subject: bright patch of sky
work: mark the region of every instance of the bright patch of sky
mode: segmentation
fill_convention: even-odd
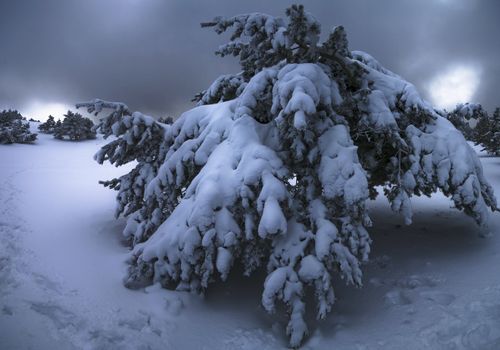
[[[474,102],[472,100],[480,84],[480,69],[471,65],[458,65],[450,67],[438,75],[429,83],[428,90],[434,105],[440,108],[451,109],[455,107],[457,103]]]
[[[56,119],[62,119],[64,114],[69,110],[75,110],[74,106],[70,106],[62,103],[56,102],[51,102],[33,101],[27,105],[24,109],[20,110],[21,114],[28,119],[32,118],[36,120],[45,121],[50,114]]]

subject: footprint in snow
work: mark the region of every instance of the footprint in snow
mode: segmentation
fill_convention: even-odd
[[[385,294],[384,299],[385,304],[389,306],[397,306],[408,305],[412,303],[412,301],[408,295],[403,291],[395,289],[390,291]]]
[[[457,303],[450,303],[448,307],[441,309],[442,313],[430,324],[419,332],[420,338],[426,348],[439,349],[469,349],[496,350],[500,349],[500,292],[488,290],[482,295],[480,300],[476,300],[464,305]],[[448,302],[449,298],[444,300]]]
[[[41,288],[47,291],[56,292],[57,294],[61,294],[61,289],[60,285],[49,278],[41,274],[37,273],[32,273],[33,279]]]
[[[453,294],[437,291],[425,291],[420,293],[420,296],[426,299],[436,303],[443,306],[447,306],[451,304],[456,298]]]
[[[436,287],[440,281],[438,278],[430,276],[413,275],[405,277],[395,281],[395,285],[402,288],[411,290],[413,289],[429,287]]]
[[[77,319],[77,316],[72,312],[54,303],[48,302],[36,302],[30,301],[30,308],[39,314],[44,316],[48,318],[53,322],[57,329],[62,329],[70,327],[70,326],[76,329],[80,328],[80,324]]]
[[[249,330],[245,329],[236,329],[232,335],[223,341],[223,349],[239,349],[243,350],[262,349],[260,350],[269,349],[275,349],[282,348],[282,345],[278,343],[276,338],[271,334],[260,329],[253,329]]]
[[[184,304],[181,298],[177,297],[168,297],[165,302],[165,306],[169,314],[175,316],[179,315],[184,307]]]

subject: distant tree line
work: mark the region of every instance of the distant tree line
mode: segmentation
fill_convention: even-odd
[[[44,133],[53,134],[56,139],[64,140],[65,139],[75,141],[90,139],[96,139],[96,132],[94,129],[94,123],[88,118],[83,117],[81,114],[69,111],[64,115],[64,119],[56,121],[52,115],[49,115],[47,121],[39,125],[38,129]]]
[[[95,126],[92,120],[69,110],[63,116],[63,120],[56,120],[53,115],[49,115],[46,121],[42,123],[30,117],[29,121],[16,110],[8,110],[0,111],[0,144],[25,143],[31,143],[36,140],[37,134],[30,131],[30,122],[40,123],[37,129],[42,133],[53,135],[55,139],[77,141],[96,138],[96,133]],[[158,119],[158,123],[168,124],[172,124],[173,120],[172,116],[167,116]]]

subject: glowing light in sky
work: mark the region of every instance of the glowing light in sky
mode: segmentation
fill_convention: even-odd
[[[62,103],[54,102],[50,102],[50,103],[38,101],[34,101],[21,110],[24,117],[28,118],[33,118],[37,120],[44,121],[51,115],[56,119],[62,119],[64,114],[69,110],[74,110],[73,106],[69,106]]]
[[[434,105],[441,108],[452,109],[459,103],[471,102],[472,99],[480,83],[480,71],[476,67],[470,66],[454,66],[434,78],[430,83],[428,88],[432,101]]]

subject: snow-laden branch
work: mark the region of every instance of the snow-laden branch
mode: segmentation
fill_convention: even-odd
[[[95,100],[85,102],[77,103],[76,106],[77,109],[82,108],[82,107],[87,108],[88,113],[95,113],[96,115],[104,109],[110,109],[121,112],[125,114],[130,114],[128,106],[123,103],[119,102],[112,102],[106,101],[99,99],[93,99]]]

